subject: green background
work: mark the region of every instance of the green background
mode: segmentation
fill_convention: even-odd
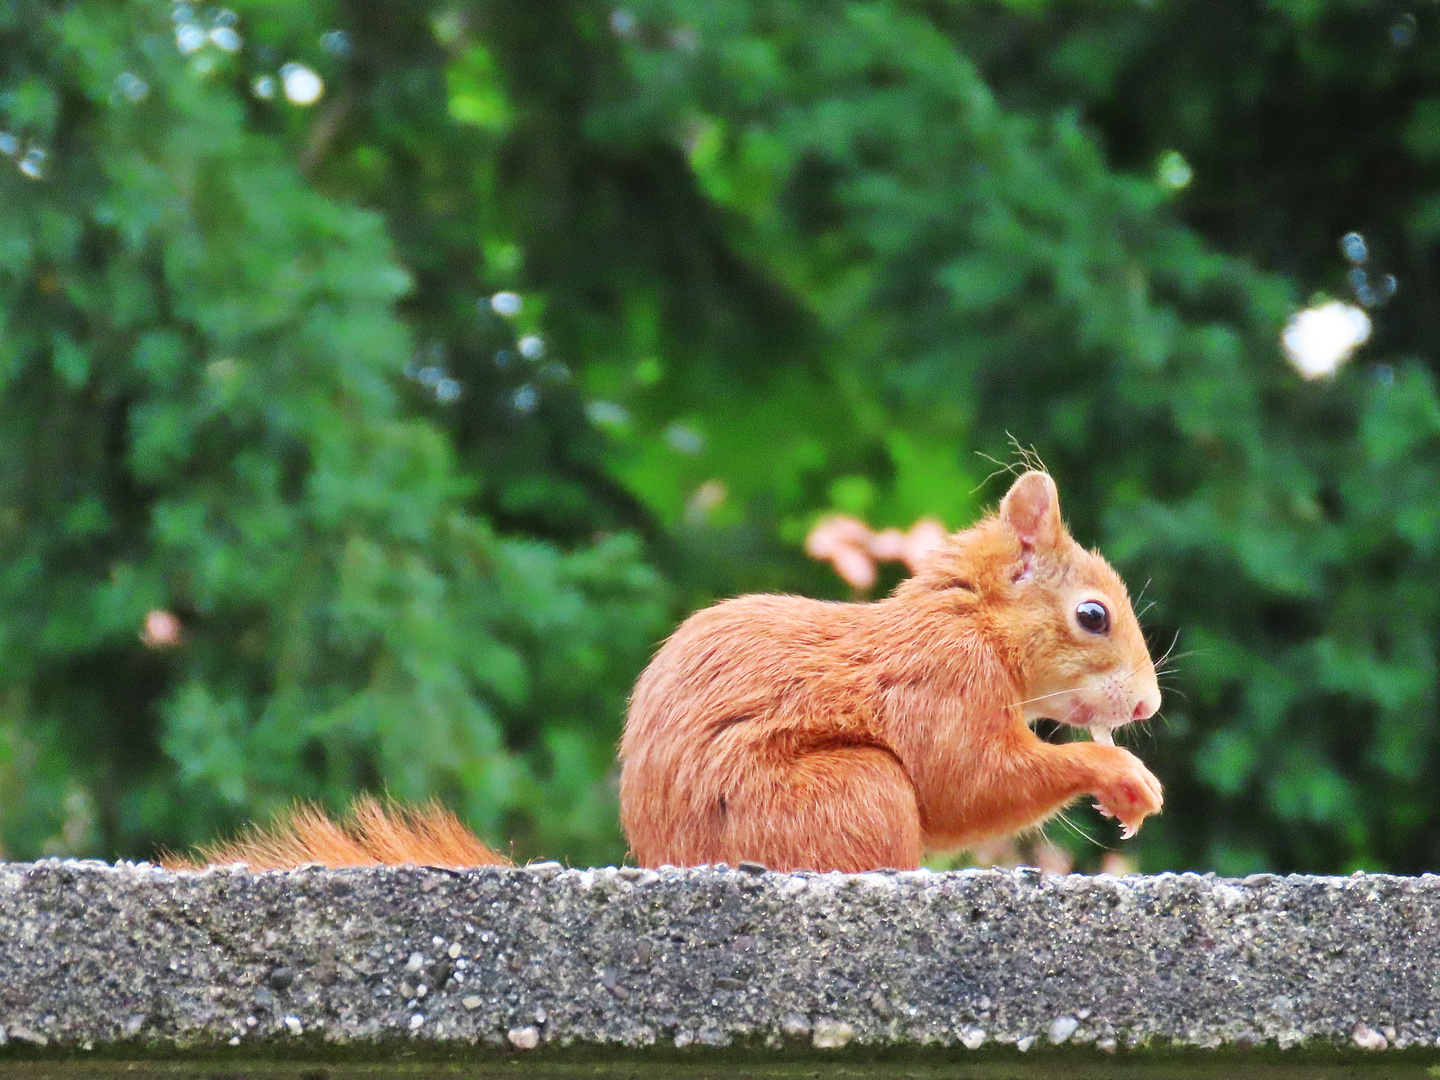
[[[1163,717],[1128,740],[1168,785],[1167,811],[1124,849],[1143,869],[1440,870],[1436,635],[1440,617],[1440,403],[1434,377],[1440,230],[1440,4],[1352,0],[929,0],[488,0],[465,4],[247,0],[227,9],[144,0],[0,0],[0,323],[0,837],[9,858],[53,853],[135,857],[206,839],[303,796],[338,807],[359,790],[440,796],[506,851],[589,862],[620,859],[613,753],[630,684],[663,634],[698,605],[745,590],[849,595],[800,545],[818,515],[839,510],[900,527],[928,514],[962,527],[1002,493],[983,454],[1010,459],[1009,434],[1045,458],[1077,538],[1101,549],[1144,596],[1154,651],[1180,637]],[[1339,238],[1363,233],[1372,280],[1393,273],[1399,290],[1371,309],[1374,337],[1334,379],[1304,383],[1281,357],[1284,320],[1311,300],[1359,298]],[[1119,842],[1114,827],[1081,808],[1055,837],[1090,867]],[[319,73],[325,93],[309,106],[286,100],[281,68],[294,62]],[[140,631],[156,609],[179,617],[179,642],[147,646]]]

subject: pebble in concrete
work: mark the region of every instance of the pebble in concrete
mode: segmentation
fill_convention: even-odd
[[[855,1032],[851,1025],[845,1022],[828,1019],[822,1019],[813,1024],[812,1044],[819,1049],[835,1049],[845,1046],[855,1038]]]
[[[1078,1027],[1078,1019],[1072,1016],[1064,1016],[1058,1018],[1051,1023],[1048,1030],[1048,1034],[1050,1042],[1057,1045],[1064,1043],[1073,1035]]]
[[[507,1033],[507,1039],[515,1048],[525,1050],[534,1049],[539,1043],[539,1030],[533,1026],[524,1027],[511,1029]]]

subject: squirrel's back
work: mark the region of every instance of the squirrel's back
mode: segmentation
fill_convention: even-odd
[[[760,594],[730,599],[694,614],[665,643],[637,682],[619,751],[621,824],[640,865],[710,863],[748,858],[772,865],[810,865],[802,852],[810,838],[791,829],[787,840],[757,845],[735,835],[734,821],[746,811],[735,794],[753,787],[752,778],[804,753],[818,763],[827,754],[840,756],[826,770],[873,751],[889,755],[875,723],[877,660],[890,638],[883,626],[889,605],[824,602],[796,596]],[[785,830],[779,820],[769,820],[766,829]]]

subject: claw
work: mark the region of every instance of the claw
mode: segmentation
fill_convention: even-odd
[[[1114,813],[1109,810],[1099,802],[1093,804],[1095,809],[1103,816],[1107,818],[1114,818]]]
[[[1122,824],[1121,829],[1121,838],[1125,840],[1131,839],[1138,834],[1138,827],[1127,824]]]

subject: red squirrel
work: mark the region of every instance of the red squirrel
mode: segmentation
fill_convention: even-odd
[[[916,869],[926,851],[955,850],[1039,824],[1085,793],[1120,822],[1127,837],[1162,806],[1161,785],[1136,756],[1112,742],[1115,728],[1154,716],[1161,704],[1156,672],[1122,580],[1105,560],[1074,542],[1062,521],[1055,484],[1046,473],[1031,470],[1017,478],[994,514],[950,538],[886,599],[860,603],[825,602],[784,595],[751,595],[725,601],[692,615],[662,646],[635,686],[620,747],[620,817],[634,857],[643,866],[755,862],[776,870]],[[245,861],[254,869],[314,862],[343,866],[401,862],[456,866],[504,863],[437,806],[407,812],[361,800],[348,823],[336,825],[314,810],[300,810],[287,824],[205,852],[211,862]],[[1039,739],[1027,723],[1043,716],[1090,730],[1091,741],[1054,744]]]

